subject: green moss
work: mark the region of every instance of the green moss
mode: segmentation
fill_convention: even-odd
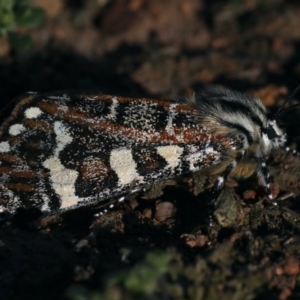
[[[43,9],[30,6],[30,0],[0,0],[0,35],[8,36],[11,46],[15,49],[20,49],[29,47],[31,44],[31,39],[29,35],[19,33],[19,29],[29,29],[34,28],[40,26],[44,19],[45,15]]]
[[[237,254],[233,247],[232,243],[223,243],[218,250],[214,251],[206,259],[200,258],[193,264],[186,265],[178,254],[171,250],[164,252],[149,252],[144,259],[135,265],[130,269],[112,274],[102,282],[102,287],[95,291],[91,291],[82,286],[73,286],[69,288],[66,295],[68,299],[73,300],[139,300],[174,299],[178,300],[185,299],[191,300],[220,299],[243,299],[250,298],[257,294],[262,287],[266,284],[266,276],[264,271],[252,273],[248,272],[245,268],[237,272],[233,271],[231,267],[234,263]]]

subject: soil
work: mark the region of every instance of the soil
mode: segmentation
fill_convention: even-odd
[[[103,208],[85,208],[27,223],[18,222],[2,223],[0,229],[0,299],[263,299],[300,299],[300,197],[300,157],[280,149],[268,157],[268,165],[271,171],[273,196],[277,197],[277,206],[271,204],[265,192],[253,177],[243,181],[229,180],[214,205],[213,220],[210,224],[213,177],[194,174],[162,183],[145,192],[132,195],[129,200],[102,215]],[[42,26],[33,30],[21,30],[30,34],[33,40],[33,47],[26,50],[12,50],[5,36],[0,39],[0,83],[1,106],[5,106],[14,98],[27,91],[83,90],[96,89],[104,93],[126,96],[172,98],[191,94],[205,84],[217,84],[259,96],[272,115],[299,84],[300,74],[300,6],[297,1],[272,0],[218,1],[194,0],[129,0],[86,0],[34,0],[33,5],[44,7],[46,19]],[[288,135],[288,145],[294,150],[299,146],[300,128],[299,124],[300,112],[296,108],[281,116]],[[143,276],[133,277],[142,270],[147,270],[146,285],[141,284]],[[299,93],[289,100],[288,106],[298,103]],[[134,277],[138,285],[129,285],[128,280]]]

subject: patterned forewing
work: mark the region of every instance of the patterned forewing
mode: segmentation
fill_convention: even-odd
[[[44,212],[53,213],[100,201],[123,194],[126,194],[165,179],[208,167],[221,161],[232,149],[237,147],[237,141],[223,136],[214,136],[200,123],[194,108],[182,103],[150,99],[137,99],[100,95],[57,95],[28,96],[21,100],[12,113],[11,117],[2,124],[0,132],[0,210],[13,213],[20,207],[37,207]]]

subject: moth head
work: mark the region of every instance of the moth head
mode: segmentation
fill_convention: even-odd
[[[262,132],[262,139],[264,146],[264,148],[268,151],[272,149],[275,149],[284,146],[284,145],[286,141],[286,135],[278,126],[276,122],[276,120],[268,120],[265,128]]]
[[[268,155],[274,149],[284,146],[286,139],[286,134],[278,126],[276,121],[277,113],[271,120],[267,116],[266,109],[260,99],[255,97],[221,88],[216,86],[206,87],[198,94],[189,99],[189,103],[198,107],[199,120],[214,134],[226,135],[234,139],[238,136],[242,138],[243,142],[243,150],[245,150],[255,157],[259,158]]]
[[[298,85],[293,92],[289,95],[284,102],[279,108],[275,115],[274,114],[273,120],[268,120],[265,132],[267,137],[271,143],[272,147],[272,148],[276,148],[281,147],[285,144],[286,140],[286,134],[277,126],[277,122],[278,118],[292,109],[296,108],[294,107],[299,107],[300,105],[299,103],[292,105],[287,108],[284,106],[299,92],[300,88],[300,85]]]

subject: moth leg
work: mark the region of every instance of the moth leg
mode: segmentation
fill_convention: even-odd
[[[289,153],[289,152],[293,152],[291,153],[295,156],[300,156],[300,154],[297,150],[293,149],[291,149],[291,148],[287,146],[284,150]]]
[[[220,190],[227,179],[231,172],[236,166],[238,163],[242,158],[244,154],[244,152],[243,150],[236,158],[236,159],[231,162],[226,168],[222,175],[218,177],[215,183],[214,188],[216,191]]]
[[[277,205],[277,203],[274,199],[270,189],[270,177],[268,168],[265,162],[266,161],[262,161],[258,167],[257,175],[260,180],[262,181],[262,185],[267,189],[268,194],[268,198],[269,198],[273,205]]]
[[[117,201],[118,203],[119,201],[119,203],[124,201],[125,200],[125,196],[121,196],[123,197],[119,197]]]
[[[245,152],[243,150],[226,168],[222,175],[218,177],[214,185],[213,193],[220,190],[223,186],[223,185],[226,181],[232,170],[236,167],[237,163],[241,160]],[[209,226],[211,227],[213,223],[213,218],[212,213],[210,213],[209,218]],[[210,200],[210,205],[213,207],[216,200],[216,199],[215,195],[211,201]]]
[[[94,214],[94,217],[98,217],[103,215],[107,213],[110,210],[114,208],[117,204],[122,202],[124,201],[126,197],[124,196],[119,197],[114,203],[109,203],[102,209],[97,213]]]
[[[214,188],[217,191],[221,189],[224,183],[227,179],[232,170],[236,167],[237,163],[236,159],[229,164],[222,175],[218,177],[215,183]]]

